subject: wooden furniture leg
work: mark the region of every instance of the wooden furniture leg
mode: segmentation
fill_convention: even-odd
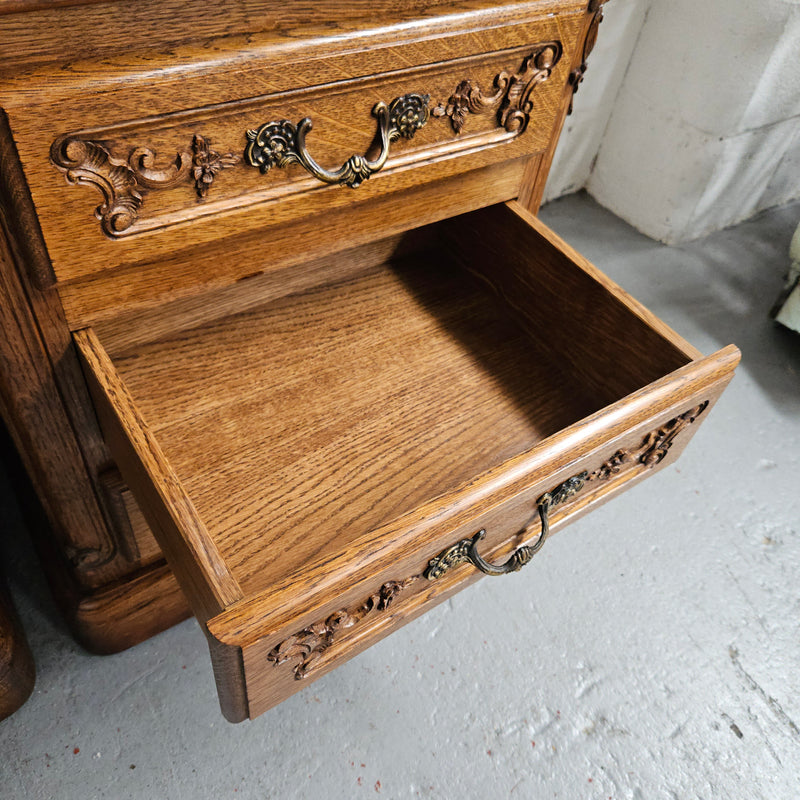
[[[33,658],[21,625],[4,582],[0,578],[0,721],[14,713],[29,697],[33,689],[35,681],[35,670]]]

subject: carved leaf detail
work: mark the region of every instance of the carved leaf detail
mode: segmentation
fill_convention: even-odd
[[[200,198],[205,198],[216,176],[221,170],[235,166],[242,159],[239,155],[231,153],[223,155],[210,148],[208,140],[198,134],[194,134],[192,145],[193,149],[192,172],[197,193]]]
[[[638,448],[619,450],[589,475],[587,481],[607,480],[613,475],[620,473],[625,466],[638,464],[648,468],[654,467],[665,458],[673,443],[682,430],[693,423],[708,406],[708,400],[704,402],[648,433],[641,442]]]
[[[158,155],[149,147],[138,147],[132,150],[126,160],[114,157],[104,144],[71,136],[61,137],[52,144],[50,154],[52,163],[65,173],[68,183],[79,185],[93,185],[103,194],[104,202],[94,211],[104,232],[115,238],[134,226],[148,191],[164,190],[193,179],[198,198],[205,198],[217,174],[222,170],[237,165],[241,156],[231,153],[223,155],[210,148],[208,140],[195,133],[192,144],[192,151],[179,151],[171,162],[162,167],[157,165]]]
[[[66,137],[55,141],[51,149],[51,158],[54,164],[64,171],[67,180],[70,184],[95,186],[103,196],[103,202],[95,209],[95,216],[100,220],[103,231],[112,236],[127,230],[136,219],[143,201],[143,197],[133,172],[127,163],[113,158],[105,147],[97,143]]]
[[[432,111],[433,116],[449,118],[454,132],[460,135],[466,124],[470,114],[496,114],[498,125],[510,132],[522,133],[527,126],[533,105],[531,95],[535,87],[548,79],[562,54],[561,42],[549,42],[537,46],[536,50],[523,60],[520,69],[516,72],[501,71],[493,81],[494,94],[484,95],[481,88],[468,79],[462,80],[448,99],[439,103]]]
[[[304,679],[313,666],[337,638],[339,632],[354,627],[369,615],[386,610],[400,592],[417,580],[417,575],[401,581],[391,581],[383,584],[377,592],[371,595],[356,606],[335,611],[324,620],[315,623],[282,641],[268,653],[267,660],[278,666],[288,661],[297,661],[293,669],[295,680]]]

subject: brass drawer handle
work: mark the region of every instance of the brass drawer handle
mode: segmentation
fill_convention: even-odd
[[[383,102],[379,102],[372,108],[372,115],[378,119],[378,133],[380,140],[380,152],[374,160],[369,159],[369,154],[351,156],[338,170],[330,171],[320,166],[307,151],[305,141],[306,135],[312,128],[312,121],[310,117],[303,118],[296,126],[287,119],[267,123],[254,130],[247,130],[248,143],[245,150],[245,160],[247,164],[259,168],[264,175],[273,167],[283,168],[292,163],[298,163],[319,180],[328,184],[339,184],[355,188],[384,166],[388,157],[390,143],[401,137],[409,139],[428,121],[430,96],[411,93],[395,98],[388,106]]]
[[[568,479],[553,490],[542,495],[536,503],[541,522],[541,529],[539,535],[533,544],[519,547],[503,565],[494,565],[486,561],[477,551],[478,544],[484,537],[486,533],[485,529],[481,529],[470,539],[463,539],[445,550],[430,561],[424,575],[429,580],[436,580],[454,567],[467,562],[471,563],[484,574],[498,576],[518,571],[530,561],[543,546],[549,534],[549,515],[550,509],[577,494],[583,487],[590,473],[583,472]]]

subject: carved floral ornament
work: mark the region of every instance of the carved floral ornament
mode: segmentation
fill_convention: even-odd
[[[373,594],[360,603],[337,611],[281,641],[265,656],[276,668],[291,661],[295,680],[303,680],[317,667],[326,650],[346,637],[348,629],[368,628],[370,622],[380,618],[402,592],[424,578],[430,581],[440,577],[451,568],[461,566],[470,560],[467,556],[470,540],[462,540],[431,560],[422,574],[409,577],[403,580],[386,582]],[[665,458],[679,434],[696,421],[709,405],[707,400],[647,433],[637,447],[618,450],[593,471],[574,476],[546,494],[548,505],[556,505],[566,502],[583,491],[588,484],[607,482],[620,473],[651,470]],[[503,571],[517,571],[520,565]],[[482,539],[483,530],[475,536]],[[542,544],[545,537],[540,536]]]
[[[50,156],[53,165],[63,172],[69,184],[94,186],[104,198],[94,211],[103,230],[110,238],[125,235],[136,224],[148,193],[193,184],[196,200],[205,200],[223,171],[255,165],[265,172],[272,166],[282,167],[297,160],[295,142],[301,125],[303,132],[311,129],[308,118],[296,126],[289,122],[269,123],[256,131],[243,131],[243,153],[219,153],[208,138],[195,132],[189,147],[179,148],[171,160],[160,157],[151,146],[131,147],[123,157],[105,141],[85,139],[78,134],[62,136],[51,145]],[[492,91],[486,95],[478,84],[467,78],[459,82],[447,100],[431,102],[428,95],[405,95],[388,106],[380,103],[372,110],[386,123],[380,130],[385,134],[386,144],[395,139],[410,139],[430,116],[448,121],[457,136],[466,129],[470,115],[495,115],[497,128],[519,135],[527,128],[533,106],[532,95],[537,86],[548,79],[562,55],[562,45],[555,41],[535,45],[516,71],[504,70],[495,76]],[[325,181],[355,187],[384,165],[385,156],[373,164],[366,156],[353,157],[338,171],[330,172],[312,163]],[[257,138],[261,129],[272,131],[269,125],[281,127],[276,131],[278,151],[273,155],[268,152],[261,159]]]
[[[151,191],[171,188],[182,183],[193,183],[197,198],[202,200],[206,197],[216,177],[221,170],[234,167],[242,157],[234,153],[221,154],[211,148],[209,140],[198,134],[194,134],[190,150],[178,151],[172,162],[161,168],[157,167],[157,153],[148,147],[136,147],[125,160],[113,156],[104,144],[71,136],[62,137],[53,143],[50,153],[52,163],[64,173],[69,184],[95,186],[103,196],[103,201],[94,212],[105,233],[113,237],[125,232],[136,222],[146,194]]]

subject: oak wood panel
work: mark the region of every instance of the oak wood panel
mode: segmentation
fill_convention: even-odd
[[[235,53],[205,64],[206,72],[196,78],[175,75],[175,61],[169,70],[115,81],[103,92],[82,70],[73,96],[53,87],[53,74],[26,81],[23,87],[47,87],[38,98],[0,85],[0,98],[6,108],[56,273],[64,281],[117,264],[127,264],[258,228],[269,228],[335,208],[365,203],[383,193],[393,193],[546,147],[584,15],[537,16],[534,6],[520,5],[515,13],[527,8],[528,21],[509,24],[507,9],[496,9],[491,20],[467,16],[440,35],[411,25],[416,41],[399,42],[400,32],[382,28],[335,60],[329,47],[342,44],[334,35],[314,41],[300,51],[294,64],[283,50],[267,52],[258,68]],[[519,70],[525,53],[540,42],[560,41],[566,50],[549,79],[533,90],[531,123],[517,138],[497,127],[496,114],[471,114],[462,134],[455,134],[447,117],[431,119],[412,142],[396,141],[397,156],[392,155],[384,171],[354,191],[319,186],[298,167],[275,169],[265,176],[242,162],[219,173],[207,198],[198,202],[190,174],[175,188],[151,190],[138,186],[145,199],[138,213],[144,232],[137,234],[135,225],[113,242],[103,233],[93,212],[102,198],[95,187],[67,187],[64,176],[50,163],[52,143],[68,133],[98,141],[123,163],[137,147],[149,147],[157,153],[156,168],[167,168],[179,152],[191,150],[192,135],[200,132],[220,154],[242,154],[246,130],[276,116],[294,120],[310,112],[317,122],[308,146],[325,163],[336,163],[369,144],[376,126],[369,112],[373,102],[410,91],[429,91],[434,102],[446,102],[461,80],[469,77],[490,94],[495,75]],[[270,77],[265,85],[255,85],[245,72],[250,68]],[[450,152],[453,146],[468,147],[457,159]],[[321,63],[332,72],[327,77],[319,72]],[[491,123],[503,136],[488,133]]]
[[[518,203],[495,206],[446,222],[452,252],[457,253],[471,271],[480,276],[513,308],[535,338],[547,337],[571,371],[580,376],[597,396],[609,403],[702,354],[589,262]],[[503,230],[504,236],[492,235],[498,230]]]
[[[331,256],[342,250],[361,246],[450,216],[463,207],[478,208],[517,194],[523,164],[519,160],[501,163],[459,174],[422,186],[415,186],[395,195],[364,195],[365,185],[348,194],[361,210],[355,215],[347,205],[263,231],[233,234],[221,241],[204,244],[171,256],[162,256],[147,263],[97,274],[87,280],[61,285],[59,291],[71,329],[89,326],[113,330],[127,318],[134,321],[142,315],[159,315],[163,326],[168,315],[160,314],[167,302],[186,299],[189,304],[202,302],[203,293],[290,267],[304,268],[304,263]],[[180,312],[175,319],[178,328],[182,322]]]
[[[116,467],[106,468],[99,476],[105,506],[111,515],[114,528],[118,533],[118,547],[128,562],[142,566],[150,565],[157,561],[163,561],[163,555],[148,526],[130,490]]]
[[[27,462],[41,458],[46,466],[38,468],[41,473],[53,470],[52,454],[61,451],[59,472],[46,479],[61,486],[61,492],[73,498],[62,508],[43,482],[38,485],[45,505],[62,542],[70,542],[64,549],[75,580],[87,589],[97,587],[136,570],[141,563],[130,559],[125,547],[125,529],[116,527],[113,510],[106,502],[100,477],[111,461],[97,424],[58,294],[43,278],[48,272],[40,263],[42,258],[50,268],[45,249],[5,116],[0,111],[0,217],[4,234],[0,264],[18,325],[36,332],[42,346],[25,352],[11,345],[17,336],[8,331],[8,348],[24,397],[7,404],[7,423],[15,432],[16,443]],[[46,375],[54,387],[47,394],[27,393],[25,377],[28,373]],[[55,417],[59,422],[52,428],[27,432],[27,427],[38,415]],[[42,405],[27,418],[20,409],[38,403]],[[37,453],[35,441],[46,451],[43,455]],[[83,504],[83,514],[75,513],[78,504]]]
[[[42,499],[55,536],[74,567],[85,566],[84,574],[109,551],[108,532],[97,505],[81,453],[62,402],[52,366],[22,286],[5,236],[0,231],[0,330],[3,336],[0,351],[0,411],[37,491]]]
[[[202,621],[242,598],[241,589],[222,560],[204,525],[164,456],[158,443],[147,428],[127,390],[91,329],[75,333],[75,340],[86,369],[87,378],[106,437],[118,461],[121,472],[136,494],[150,526],[165,552],[185,591],[193,597],[194,611]]]
[[[544,491],[572,473],[574,467],[590,454],[602,452],[606,458],[608,445],[636,430],[643,420],[659,420],[697,396],[713,399],[717,390],[729,380],[741,356],[732,345],[699,361],[694,362],[549,437],[539,445],[475,479],[446,498],[438,498],[400,519],[382,526],[348,544],[339,554],[284,576],[276,585],[233,606],[208,623],[209,631],[226,644],[244,647],[295,624],[307,624],[333,610],[331,598],[347,603],[374,590],[381,581],[394,579],[407,573],[406,565],[416,569],[439,551],[463,525],[473,525],[477,515],[506,502],[532,486],[541,486]]]
[[[65,550],[54,534],[52,523],[47,517],[41,498],[32,484],[30,475],[6,431],[0,428],[0,442],[6,461],[6,468],[28,532],[32,540],[55,601],[76,641],[92,653],[103,654],[115,653],[132,646],[166,629],[191,615],[185,596],[163,559],[120,580],[95,589],[87,587],[76,579],[75,572],[67,567]]]
[[[120,239],[139,236],[143,233],[214,216],[257,203],[263,204],[322,188],[320,182],[297,163],[284,168],[273,167],[266,176],[240,158],[248,140],[244,133],[265,123],[285,119],[296,125],[305,116],[315,123],[307,138],[308,151],[321,164],[335,169],[355,153],[377,155],[376,137],[377,121],[371,112],[375,104],[413,92],[431,96],[426,105],[432,115],[408,140],[401,136],[389,146],[389,161],[371,180],[375,182],[400,169],[429,168],[434,161],[492,147],[494,160],[545,149],[566,70],[559,70],[561,44],[545,38],[495,52],[459,57],[421,67],[406,66],[383,74],[341,80],[304,89],[279,92],[266,97],[232,102],[129,121],[94,126],[68,130],[67,141],[74,139],[98,144],[123,166],[137,148],[146,147],[158,156],[156,163],[168,169],[179,153],[192,160],[195,134],[201,133],[205,141],[202,147],[229,158],[204,185],[208,192],[199,203],[193,171],[185,170],[176,182],[158,177],[151,187],[131,168],[122,166],[143,197],[128,227],[105,228],[107,235]],[[460,83],[467,78],[488,98],[496,94],[495,82],[500,74],[527,76],[521,84],[533,79],[535,70],[524,66],[531,57],[544,60],[539,70],[541,81],[531,89],[527,129],[508,129],[499,123],[502,92],[494,104],[468,112],[457,131],[444,109]],[[96,193],[86,188],[78,196],[50,174],[49,191],[36,193],[46,226],[60,234],[94,210]],[[61,145],[53,145],[49,157],[63,170],[75,163]],[[46,213],[58,199],[72,201],[64,207],[61,228],[56,229]],[[569,33],[568,26],[550,24],[530,34],[542,36]],[[103,243],[101,226],[89,215],[95,240]],[[73,278],[79,265],[60,271],[63,279]],[[52,254],[58,264],[64,260],[58,249]],[[551,75],[544,62],[556,65]],[[118,188],[119,197],[127,196],[124,189]],[[477,45],[467,40],[464,49]],[[101,112],[92,112],[102,120]]]
[[[586,0],[529,0],[526,4],[505,3],[500,6],[491,0],[352,0],[311,0],[282,3],[275,0],[222,0],[193,8],[190,17],[182,0],[131,0],[116,2],[100,0],[6,0],[0,6],[0,15],[29,11],[0,21],[4,35],[0,40],[0,73],[25,75],[34,66],[68,58],[75,64],[102,62],[107,70],[150,66],[154,70],[167,59],[174,65],[204,61],[222,52],[235,53],[244,50],[255,56],[266,45],[281,41],[289,45],[331,36],[357,41],[371,30],[395,26],[427,29],[443,17],[451,30],[466,15],[483,18],[487,27],[501,15],[505,18],[533,13],[543,15],[582,7]],[[102,35],[88,36],[87,32],[102,31]],[[98,8],[80,8],[95,3]]]
[[[428,562],[417,553],[414,557],[400,554],[390,563],[375,566],[386,568],[372,577],[372,590],[360,586],[315,611],[313,619],[293,620],[292,626],[282,631],[268,628],[264,638],[242,647],[249,717],[253,718],[295,693],[377,641],[483,576],[468,564],[456,568],[435,581],[427,581],[422,573]],[[589,485],[565,506],[558,507],[550,514],[552,533],[675,461],[731,378],[731,372],[723,369],[718,373],[717,381],[686,395],[660,416],[643,420],[623,434],[604,443],[587,457],[572,462],[567,469],[532,484],[507,501],[451,531],[431,552],[435,553],[463,538],[471,538],[479,528],[489,531],[480,549],[491,562],[504,562],[515,549],[537,538],[540,528],[536,512],[537,500],[543,492],[582,470],[590,471],[611,455],[638,449],[643,441],[649,441],[649,432],[693,406],[703,408],[698,418],[679,433],[662,459],[654,463],[635,463],[621,466],[618,473],[604,474],[593,489]],[[354,603],[350,596],[363,600],[380,582],[405,585],[388,607],[374,609],[363,617],[340,622],[342,609]],[[310,651],[299,649],[293,657],[289,647],[283,661],[275,658],[276,647],[290,645],[299,632],[324,630],[324,639],[306,634],[298,637]],[[237,670],[231,670],[224,675],[217,674],[217,684],[242,680]],[[530,579],[535,580],[536,566],[524,567]],[[225,615],[227,622],[240,610],[233,608]],[[220,620],[211,620],[208,626],[215,632]],[[235,655],[241,648],[232,645],[231,650]],[[301,677],[297,676],[297,665],[302,665]]]
[[[276,299],[310,290],[317,286],[340,282],[395,258],[414,253],[434,246],[435,225],[421,228],[369,242],[365,245],[294,263],[303,254],[295,254],[284,263],[271,257],[271,247],[267,251],[266,258],[251,259],[249,266],[257,271],[240,279],[213,289],[184,295],[174,290],[169,299],[155,306],[141,304],[117,314],[94,320],[93,328],[112,357],[118,357],[143,345],[224,317],[256,308]]]
[[[192,612],[173,572],[162,560],[128,576],[122,581],[105,586],[94,592],[72,596],[62,591],[60,601],[64,614],[77,641],[90,652],[103,655],[116,653],[133,646],[192,616]]]
[[[245,594],[262,589],[289,570],[339,548],[343,542],[415,507],[433,493],[442,494],[598,408],[594,401],[516,326],[509,325],[489,294],[435,250],[392,265],[380,265],[341,282],[275,300],[262,308],[215,321],[114,358],[116,367]]]

